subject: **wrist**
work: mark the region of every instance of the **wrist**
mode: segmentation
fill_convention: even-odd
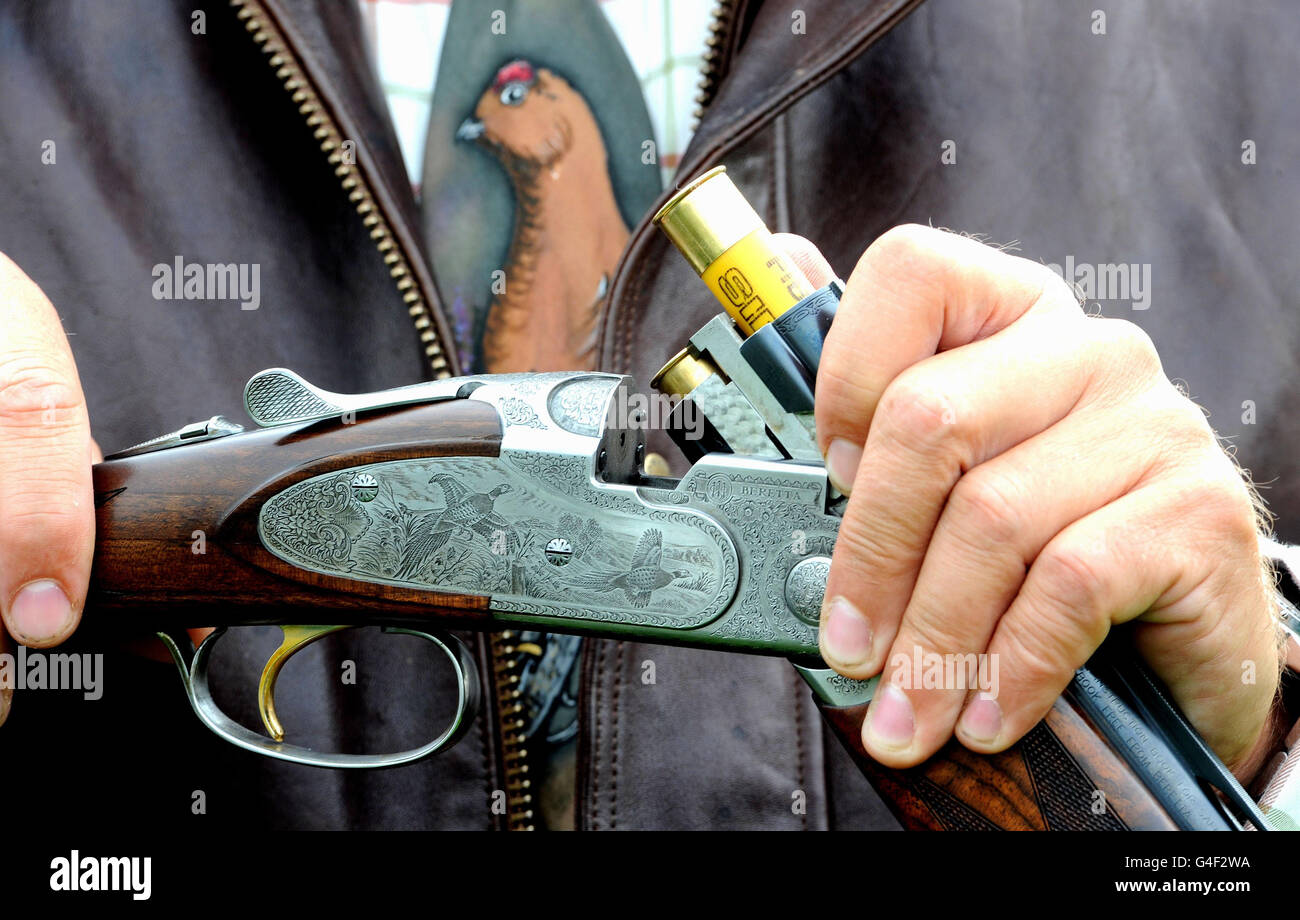
[[[1294,714],[1289,713],[1283,694],[1279,691],[1256,742],[1246,755],[1230,767],[1233,773],[1243,785],[1255,794],[1256,790],[1252,788],[1256,781],[1266,779],[1262,774],[1278,752],[1283,748],[1286,739],[1294,724]]]
[[[1250,754],[1234,772],[1255,798],[1259,799],[1288,755],[1293,758],[1300,757],[1300,750],[1295,749],[1300,742],[1300,680],[1296,679],[1300,671],[1300,641],[1292,636],[1287,639],[1283,650],[1284,666],[1280,687],[1266,725]]]

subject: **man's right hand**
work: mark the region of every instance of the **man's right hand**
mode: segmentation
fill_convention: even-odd
[[[99,457],[91,437],[85,401],[67,338],[55,309],[36,284],[0,252],[0,611],[9,637],[29,647],[44,648],[59,644],[75,631],[86,596],[93,554],[95,526],[91,466]],[[13,689],[0,689],[0,723],[8,716]]]

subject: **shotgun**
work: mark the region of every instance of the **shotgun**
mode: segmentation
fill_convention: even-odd
[[[248,432],[219,416],[115,454],[93,469],[98,533],[87,620],[158,633],[172,653],[195,713],[213,732],[250,751],[290,762],[334,768],[395,767],[449,748],[472,723],[481,695],[474,657],[454,631],[530,629],[787,657],[806,680],[825,719],[902,824],[908,829],[1267,829],[1266,819],[1117,635],[1108,641],[1041,722],[1011,750],[979,756],[952,742],[920,767],[895,771],[873,761],[862,748],[861,729],[876,681],[842,678],[817,658],[819,610],[845,500],[830,486],[812,428],[812,390],[821,343],[840,297],[838,282],[815,292],[767,246],[758,216],[729,220],[718,233],[682,231],[705,210],[736,206],[734,186],[716,169],[684,189],[660,212],[660,221],[725,306],[655,378],[660,403],[625,376],[588,372],[467,376],[361,395],[330,393],[279,367],[256,374],[245,387],[245,408],[258,427]],[[286,660],[306,645],[339,629],[370,626],[420,637],[442,650],[458,676],[457,709],[445,732],[418,748],[391,753],[324,752],[287,742],[273,704],[276,679]],[[215,705],[208,680],[211,651],[228,627],[278,624],[285,638],[266,665],[258,691],[265,733],[237,724]],[[656,411],[692,465],[680,480],[645,472],[645,433]],[[195,648],[185,628],[218,627]]]

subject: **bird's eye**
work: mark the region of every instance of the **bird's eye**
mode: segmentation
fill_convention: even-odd
[[[512,82],[503,88],[500,97],[502,104],[514,106],[521,104],[527,94],[527,88],[525,84],[520,82]]]

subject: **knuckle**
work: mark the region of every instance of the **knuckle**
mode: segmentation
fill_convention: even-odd
[[[867,586],[879,584],[906,572],[909,567],[909,554],[913,548],[906,526],[896,518],[883,514],[874,516],[870,522],[846,519],[837,536],[832,568],[835,576],[848,575],[847,583],[859,593]]]
[[[23,429],[64,425],[69,418],[80,414],[84,403],[79,387],[49,359],[36,354],[16,354],[0,359],[0,427]]]
[[[20,502],[8,503],[0,520],[0,545],[13,564],[42,559],[51,564],[77,557],[93,538],[94,528],[93,507],[90,501],[49,501],[48,490],[42,497],[29,494]]]
[[[861,414],[863,406],[868,404],[868,393],[858,366],[854,363],[851,352],[846,349],[826,348],[818,373],[816,387],[817,397],[815,407],[818,431],[838,432]]]
[[[870,245],[863,255],[863,260],[870,264],[907,265],[915,262],[918,258],[929,254],[934,249],[935,234],[941,232],[919,224],[911,223],[894,226],[885,232]]]
[[[1105,580],[1104,572],[1109,563],[1106,549],[1102,547],[1091,549],[1077,543],[1065,545],[1050,544],[1039,555],[1033,565],[1037,579],[1038,594],[1047,602],[1047,607],[1057,616],[1066,616],[1078,623],[1089,625],[1095,622],[1100,607],[1098,599],[1104,590]]]
[[[1082,315],[1082,307],[1077,291],[1059,275],[1043,263],[1021,259],[1025,264],[1027,279],[1041,285],[1040,301],[1049,301],[1053,303],[1067,304],[1071,306],[1070,315],[1075,316]]]
[[[937,653],[941,655],[962,654],[971,650],[969,637],[952,615],[945,612],[927,611],[923,613],[910,613],[904,622],[898,638],[891,649],[887,665],[896,671],[912,667],[916,651]]]
[[[19,533],[38,542],[45,542],[60,534],[76,535],[83,530],[89,517],[89,513],[83,504],[68,502],[52,502],[33,495],[26,500],[15,503],[4,512],[3,527],[12,533]],[[71,484],[66,484],[67,488],[71,488]]]
[[[1054,628],[1057,624],[1054,615],[1047,614],[1032,618],[1022,618],[1013,629],[1007,629],[1004,639],[1007,659],[1017,683],[1027,687],[1044,687],[1062,682],[1062,676],[1071,673],[1076,667],[1060,632]]]
[[[1259,525],[1259,514],[1246,481],[1230,458],[1224,453],[1205,464],[1203,472],[1194,478],[1189,489],[1183,494],[1188,505],[1199,510],[1213,533],[1236,541],[1244,541],[1254,545]]]
[[[905,373],[889,385],[882,396],[877,411],[880,427],[893,441],[914,452],[928,453],[944,449],[954,450],[961,415],[953,399],[940,388],[927,383],[919,374]]]
[[[1012,479],[1000,473],[977,467],[960,479],[949,497],[949,513],[955,531],[978,546],[999,545],[1012,542],[1023,529],[1023,500],[1020,489]]]
[[[950,269],[950,259],[945,257],[943,245],[949,235],[933,228],[916,224],[905,224],[891,228],[875,240],[863,253],[854,269],[853,277],[868,277],[870,285],[889,287],[901,284],[928,288],[936,286]]]
[[[1139,399],[1134,408],[1139,412],[1141,423],[1161,455],[1162,465],[1170,469],[1186,469],[1187,463],[1200,463],[1207,457],[1213,459],[1223,452],[1201,408],[1167,381],[1164,386],[1157,387],[1153,395]]]
[[[1174,423],[1181,429],[1202,438],[1207,438],[1216,444],[1205,410],[1191,399],[1184,390],[1172,382],[1164,380],[1160,387],[1164,394],[1170,419]]]
[[[1189,458],[1217,457],[1222,454],[1222,448],[1209,423],[1204,410],[1189,398],[1174,384],[1166,380],[1150,391],[1146,397],[1139,400],[1137,407],[1142,413],[1145,424],[1162,440],[1171,459],[1180,465],[1185,465]]]
[[[1147,379],[1157,376],[1163,378],[1163,369],[1157,348],[1148,333],[1138,325],[1129,321],[1113,318],[1093,317],[1091,323],[1099,353],[1111,369],[1124,371],[1126,376]]]

